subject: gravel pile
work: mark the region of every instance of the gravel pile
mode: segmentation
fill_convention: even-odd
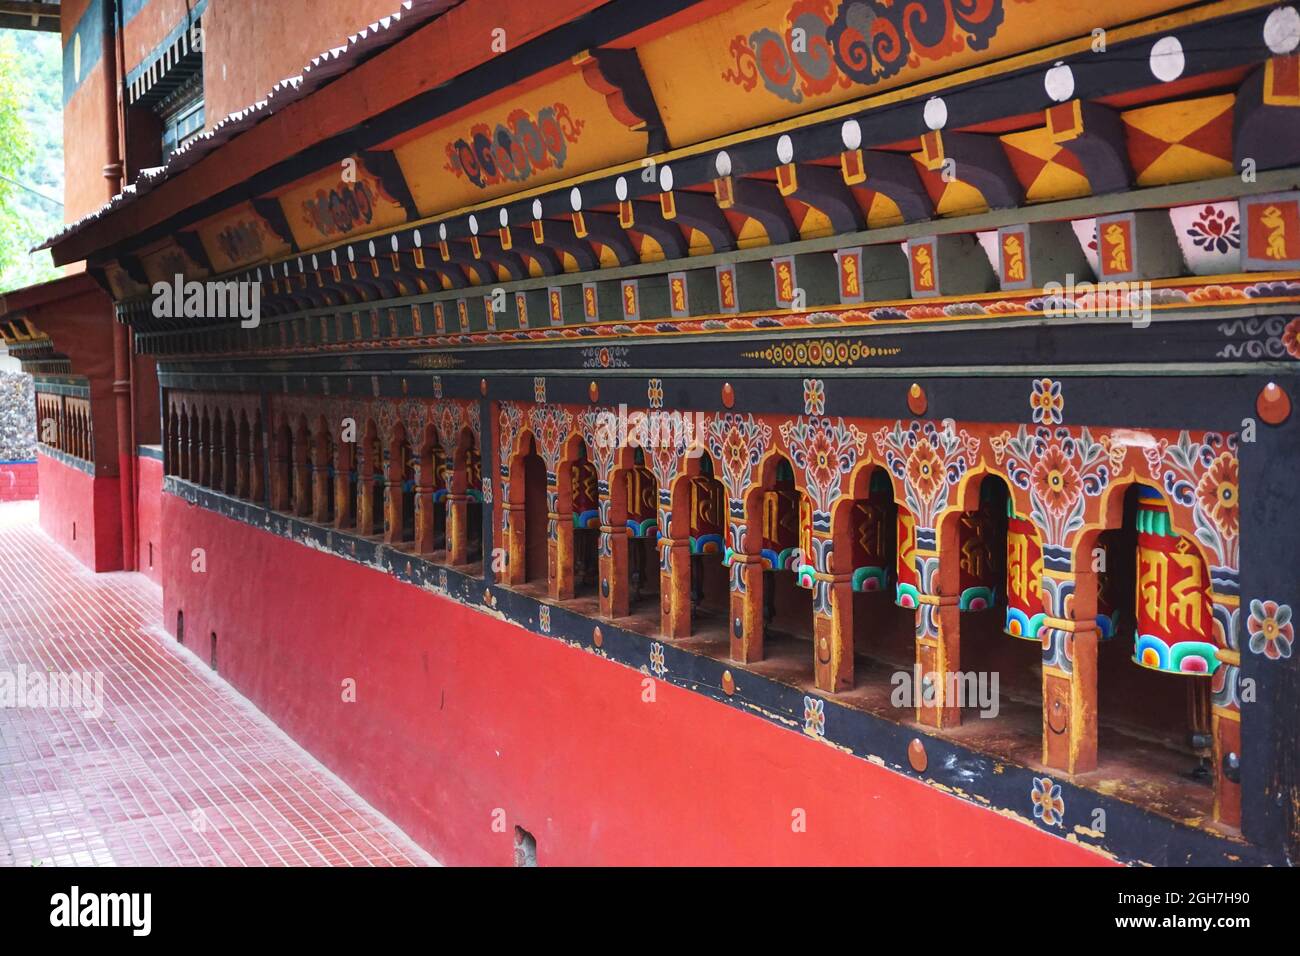
[[[34,459],[36,454],[36,418],[33,380],[31,375],[23,373],[0,372],[0,461],[17,461]]]

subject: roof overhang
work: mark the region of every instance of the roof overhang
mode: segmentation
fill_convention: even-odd
[[[11,29],[57,33],[61,32],[61,6],[58,0],[45,0],[39,3],[32,0],[0,0],[0,29]]]
[[[400,9],[318,56],[298,75],[278,83],[265,98],[215,124],[157,171],[151,171],[96,211],[72,223],[38,247],[51,249],[56,265],[79,261],[148,231],[189,209],[210,207],[217,209],[251,197],[249,184],[277,169],[307,171],[355,151],[364,131],[388,120],[396,132],[414,124],[447,95],[450,86],[481,90],[489,80],[479,69],[491,63],[494,71],[501,54],[484,44],[466,44],[463,37],[507,29],[512,53],[601,6],[604,0],[550,0],[545,4],[519,5],[506,10],[486,0],[404,0]],[[675,10],[699,0],[674,0],[668,4]],[[429,50],[444,51],[431,59]]]

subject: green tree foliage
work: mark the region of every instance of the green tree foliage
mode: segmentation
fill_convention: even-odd
[[[62,207],[52,200],[62,200],[63,184],[61,89],[62,84],[59,40],[56,35],[23,31],[0,31],[0,264],[0,292],[58,277],[48,252],[31,255],[29,250],[58,229],[62,222]]]

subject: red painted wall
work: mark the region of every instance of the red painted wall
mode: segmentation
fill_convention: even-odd
[[[126,24],[123,35],[124,71],[128,73],[152,55],[177,26],[187,21],[187,9],[193,9],[195,2],[185,0],[148,0]]]
[[[0,502],[9,501],[32,500],[38,496],[38,471],[36,462],[0,462]]]
[[[137,569],[158,584],[162,584],[162,531],[161,504],[163,473],[162,462],[152,457],[138,456],[136,462],[136,475]]]
[[[163,495],[163,519],[171,540],[186,544],[164,557],[164,625],[173,632],[183,609],[185,643],[207,661],[211,632],[218,635],[218,671],[290,734],[445,864],[512,864],[514,824],[535,835],[541,865],[672,864],[1092,864],[1101,860],[1077,846],[691,692],[659,682],[654,704],[641,701],[644,674],[505,623],[356,564],[321,553]],[[806,812],[807,832],[794,833],[791,824],[795,808]],[[205,550],[206,572],[192,571],[192,547]],[[343,681],[356,681],[356,702],[343,703]],[[492,828],[496,810],[504,811],[504,833]]]
[[[237,0],[211,0],[205,17],[205,72],[204,77],[206,118],[209,126],[265,97],[275,83],[300,72],[316,55],[345,43],[348,35],[401,8],[400,0],[278,0],[274,3],[251,4]]]
[[[39,523],[43,530],[82,563],[96,572],[120,570],[122,566],[122,542],[120,517],[119,480],[115,477],[94,477],[38,451],[38,478],[40,489]]]

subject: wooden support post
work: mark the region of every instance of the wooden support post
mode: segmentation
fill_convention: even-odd
[[[916,528],[915,564],[919,583],[918,606],[916,610],[916,665],[919,678],[919,695],[916,701],[917,721],[927,726],[946,728],[961,725],[961,710],[949,696],[950,684],[956,683],[948,677],[960,669],[960,624],[959,595],[956,589],[956,562],[959,556],[957,520],[948,520],[945,529],[947,559],[951,567],[943,567],[936,529]],[[940,583],[943,577],[952,579],[953,587],[941,588]]]
[[[414,499],[414,549],[417,554],[431,554],[435,549],[435,504],[433,499],[436,467],[436,462],[428,466],[418,465],[417,470]]]
[[[374,533],[374,524],[375,518],[373,501],[374,477],[368,463],[364,463],[365,467],[361,467],[357,483],[357,511],[356,530],[359,535],[368,536]]]
[[[253,458],[250,448],[240,448],[237,453],[237,475],[235,495],[242,499],[250,498],[251,478],[250,473]]]
[[[320,460],[314,460],[311,467],[312,501],[311,517],[314,522],[323,523],[328,520],[329,506],[328,496],[334,492],[330,487],[329,465],[328,461]],[[239,470],[240,476],[240,486],[243,487],[245,470],[243,465],[244,457],[241,453]]]
[[[342,528],[350,526],[354,515],[355,502],[352,497],[350,483],[351,462],[345,460],[345,445],[340,444],[336,450],[334,489],[335,503],[335,527]]]
[[[660,538],[661,557],[661,628],[664,636],[669,639],[678,639],[691,636],[691,602],[690,598],[691,560],[689,539]]]
[[[306,449],[300,447],[300,443],[295,439],[293,448],[292,475],[294,494],[294,513],[298,515],[309,515],[311,511],[311,476]]]
[[[271,468],[271,509],[277,511],[286,511],[290,484],[289,464],[285,457],[289,450],[281,448],[280,442],[273,442],[270,462]],[[201,472],[206,472],[206,458],[201,456]],[[201,484],[206,483],[201,480]]]
[[[449,493],[445,499],[447,507],[447,537],[448,563],[456,567],[468,563],[468,495],[464,493]]]
[[[617,526],[602,524],[600,528],[599,563],[599,590],[600,612],[605,617],[614,618],[626,616],[630,611],[629,565],[628,557],[630,541],[626,526]]]
[[[764,647],[763,589],[765,585],[761,560],[760,556],[738,553],[733,553],[731,557],[730,620],[730,656],[732,660],[744,663],[756,662],[763,659]]]
[[[1047,766],[1073,774],[1094,770],[1097,763],[1097,655],[1099,634],[1096,623],[1096,574],[1089,570],[1078,574],[1045,565],[1042,590],[1044,610],[1047,615],[1043,625],[1043,664],[1042,721],[1043,761]],[[1046,564],[1050,566],[1052,557],[1049,551]]]
[[[384,541],[388,544],[400,543],[403,523],[402,478],[399,471],[399,476],[395,479],[390,475],[385,478],[384,488],[385,492],[385,512]],[[394,463],[394,467],[400,469],[400,463]]]
[[[816,687],[821,691],[835,692],[852,689],[854,680],[853,636],[853,592],[851,575],[822,575],[819,571],[814,600],[815,605],[829,600],[829,615],[818,610],[814,612],[814,662]]]

